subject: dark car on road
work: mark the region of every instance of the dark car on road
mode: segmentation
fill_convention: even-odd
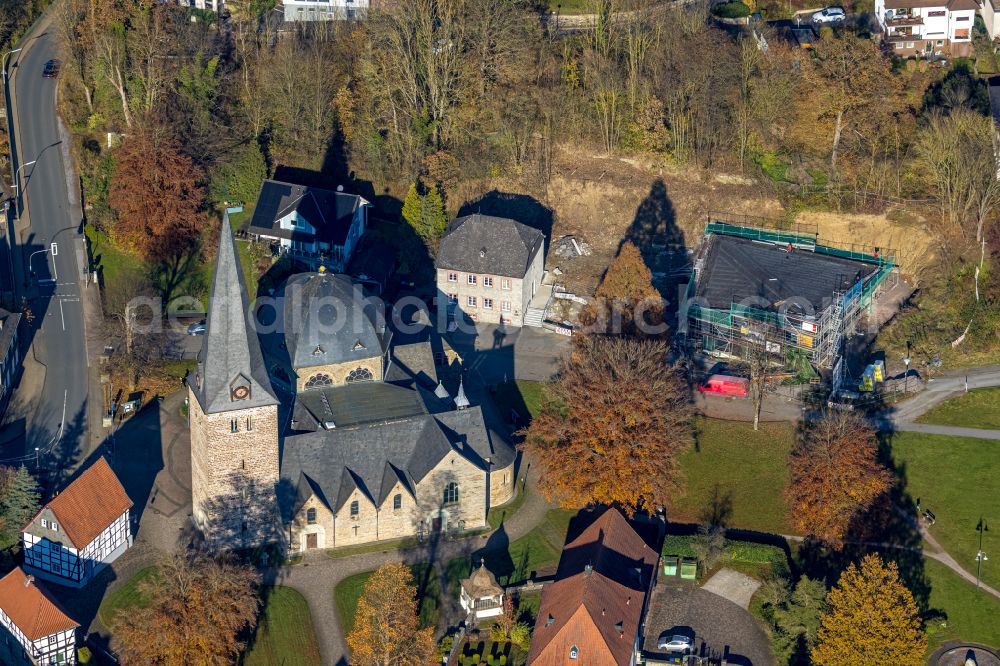
[[[198,322],[190,325],[187,330],[187,334],[194,336],[200,335],[204,335],[206,331],[206,321],[202,320]]]
[[[46,62],[43,71],[43,78],[54,78],[58,76],[59,70],[59,62],[53,59]]]

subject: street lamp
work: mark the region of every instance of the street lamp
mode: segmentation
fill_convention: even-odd
[[[37,159],[30,162],[24,163],[17,168],[15,175],[13,187],[17,190],[19,189],[19,181],[18,176],[21,170],[26,167],[34,165],[38,161]]]
[[[904,358],[905,371],[904,376],[904,397],[907,393],[908,383],[909,366],[911,361],[910,354],[911,342],[907,340],[906,345],[907,349],[906,354]]]
[[[31,262],[34,256],[41,253],[51,253],[51,246],[45,249],[39,250],[34,252],[29,255],[28,266],[28,270],[29,274],[33,275],[33,272],[31,268]]]
[[[36,473],[38,472],[39,468],[39,447],[35,447],[36,463]]]
[[[15,53],[22,51],[22,48],[17,48],[9,51],[4,55],[2,68],[3,70],[3,75],[4,85],[6,86],[8,80],[7,71],[7,60],[9,56]]]
[[[988,525],[981,515],[977,526],[977,530],[979,533],[979,548],[976,556],[977,566],[977,591],[980,587],[982,562],[989,560],[982,548],[983,533],[988,530]]]

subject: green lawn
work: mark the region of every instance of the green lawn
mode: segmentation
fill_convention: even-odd
[[[1000,429],[1000,388],[989,388],[970,391],[944,401],[921,416],[917,420],[922,423],[989,429]]]
[[[487,519],[489,524],[492,529],[498,529],[501,523],[511,518],[523,505],[528,495],[526,491],[522,486],[515,498],[507,504],[491,508],[488,514]]]
[[[1000,599],[976,590],[974,585],[966,581],[935,560],[925,559],[925,574],[931,586],[929,607],[943,611],[947,614],[946,627],[933,622],[927,628],[929,643],[928,654],[948,640],[960,640],[1000,647]]]
[[[539,412],[547,383],[536,381],[510,381],[499,384],[494,395],[494,400],[502,416],[506,419],[512,411],[516,412],[523,421],[528,417],[534,417]]]
[[[113,592],[105,596],[98,609],[98,617],[105,626],[110,628],[117,613],[121,610],[131,608],[140,608],[150,603],[138,589],[141,582],[156,575],[156,566],[151,566],[141,570]]]
[[[299,592],[287,587],[278,586],[269,589],[266,606],[260,618],[255,638],[244,658],[243,666],[309,666],[320,663],[321,659],[312,619],[306,600]]]
[[[982,514],[991,529],[984,533],[983,550],[992,558],[983,565],[983,579],[993,587],[1000,587],[1000,450],[996,441],[928,435],[917,433],[900,433],[894,436],[892,443],[894,461],[906,483],[909,495],[935,514],[936,521],[930,530],[940,544],[968,571],[975,572],[979,537],[976,527]]]
[[[588,14],[594,13],[596,4],[594,0],[548,0],[549,9],[553,12],[558,12],[559,15]]]
[[[339,582],[334,591],[334,600],[345,637],[353,629],[358,601],[363,593],[365,583],[375,571],[369,571],[347,577]],[[420,627],[433,626],[437,623],[438,609],[442,602],[440,584],[440,577],[435,574],[426,577],[427,584],[423,595],[420,595]],[[414,578],[414,584],[419,588],[427,573],[429,565],[425,564],[417,564],[410,567]]]
[[[681,457],[681,468],[686,490],[668,509],[669,520],[676,522],[703,522],[712,514],[722,518],[722,523],[734,527],[780,533],[789,533],[787,509],[783,496],[788,477],[787,460],[795,435],[795,426],[790,423],[762,423],[759,431],[755,432],[751,424],[702,418],[695,420],[697,433],[695,447]]]
[[[85,229],[85,234],[89,242],[91,269],[99,271],[102,288],[106,289],[108,284],[115,284],[125,276],[140,271],[145,274],[144,262],[136,255],[123,250],[115,246],[107,235],[88,225]]]

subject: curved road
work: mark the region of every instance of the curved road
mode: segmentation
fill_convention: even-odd
[[[38,446],[42,477],[59,484],[86,452],[88,365],[80,283],[81,275],[79,250],[83,247],[81,210],[69,159],[69,137],[60,132],[57,122],[56,93],[58,79],[42,78],[45,62],[57,57],[57,35],[43,23],[32,37],[22,42],[24,50],[15,55],[10,67],[18,123],[17,154],[22,195],[22,214],[31,224],[20,235],[14,253],[20,255],[14,264],[24,270],[16,278],[19,295],[27,297],[35,318],[32,329],[35,358],[47,367],[46,378],[33,420],[29,418],[24,446],[26,455],[33,456]],[[50,251],[55,243],[56,255]]]

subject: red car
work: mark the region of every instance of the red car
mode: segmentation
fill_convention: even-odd
[[[741,377],[718,374],[714,374],[709,377],[707,381],[703,385],[698,387],[699,392],[712,393],[733,396],[742,397],[747,395],[749,391],[749,379]]]

